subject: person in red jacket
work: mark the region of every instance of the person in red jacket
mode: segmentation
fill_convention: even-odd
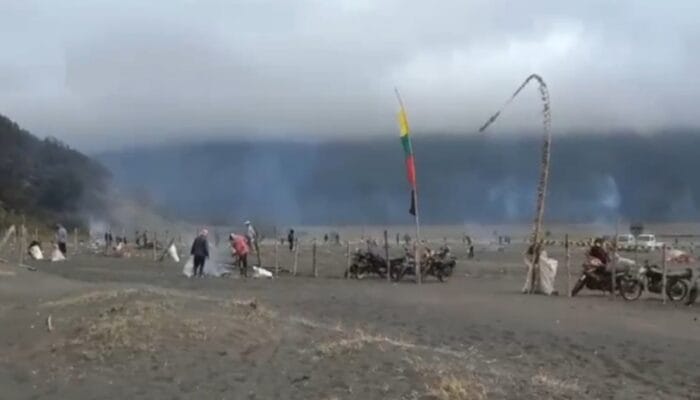
[[[241,272],[241,275],[247,277],[247,257],[250,250],[247,239],[245,236],[234,234],[232,233],[229,238],[231,243],[231,246],[234,252],[237,257],[237,264]]]

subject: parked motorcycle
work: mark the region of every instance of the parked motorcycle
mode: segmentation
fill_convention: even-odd
[[[641,295],[645,285],[650,292],[662,294],[663,282],[663,269],[656,265],[650,265],[646,263],[639,270],[638,276],[626,282],[628,286],[621,293],[626,300],[637,300]],[[666,295],[672,301],[681,301],[688,295],[689,289],[689,284],[692,277],[692,270],[689,268],[682,271],[676,271],[667,273],[666,284]]]
[[[370,251],[365,251],[357,249],[353,256],[353,260],[349,268],[344,273],[345,278],[352,277],[350,278],[361,279],[370,274],[376,274],[383,278],[386,277],[387,268],[386,267],[386,262],[384,258]]]
[[[599,266],[595,265],[583,264],[583,272],[572,290],[572,296],[575,296],[585,287],[591,290],[599,290],[604,292],[612,292],[611,272],[609,272]],[[615,272],[615,286],[619,293],[624,297],[624,291],[630,287],[629,281],[635,279],[627,270],[623,269]]]
[[[421,276],[433,276],[442,282],[451,275],[456,265],[456,259],[451,253],[449,247],[443,246],[436,252],[428,249],[420,260]],[[391,278],[395,281],[401,280],[404,276],[409,275],[415,276],[415,258],[411,251],[407,249],[401,263],[392,263]]]

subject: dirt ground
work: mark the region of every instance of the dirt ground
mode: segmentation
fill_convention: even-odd
[[[518,292],[523,283],[522,246],[477,245],[477,258],[467,261],[461,240],[450,243],[459,257],[456,273],[446,284],[430,279],[420,286],[408,281],[393,284],[379,279],[345,280],[341,277],[346,264],[345,245],[317,244],[318,279],[311,276],[311,244],[304,243],[298,261],[298,276],[283,275],[270,281],[235,277],[188,279],[181,275],[182,263],[153,261],[151,252],[136,253],[129,259],[118,259],[90,253],[87,249],[63,263],[27,262],[38,270],[32,271],[0,263],[0,398],[19,399],[501,399],[700,399],[700,338],[699,305],[662,304],[658,296],[651,295],[632,303],[584,290],[577,298],[566,298],[567,277],[562,249],[550,249],[550,254],[561,261],[556,284],[562,296],[523,295]],[[282,270],[291,270],[294,256],[280,245],[277,259]],[[274,245],[263,246],[263,265],[274,266]],[[572,250],[572,279],[576,279],[583,249]],[[226,249],[219,250],[219,260],[226,261]],[[402,251],[393,243],[392,255]]]

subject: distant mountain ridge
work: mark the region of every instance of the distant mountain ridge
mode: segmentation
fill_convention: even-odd
[[[0,114],[0,222],[5,224],[23,214],[29,219],[44,221],[47,226],[59,222],[72,226],[85,225],[87,216],[91,213],[99,213],[105,209],[105,196],[110,183],[111,173],[98,162],[53,138],[40,139],[19,127],[17,123]]]
[[[149,197],[154,204],[170,209],[174,215],[194,220],[239,221],[250,218],[276,224],[367,224],[410,223],[409,196],[400,144],[396,136],[388,135],[382,138],[319,142],[226,140],[159,146],[147,146],[102,153],[95,156],[113,172],[115,183],[122,189]],[[645,136],[629,133],[554,136],[551,181],[545,217],[547,221],[574,222],[610,222],[619,218],[649,222],[700,220],[700,155],[700,132],[676,131]],[[414,139],[422,220],[427,224],[451,224],[467,222],[527,222],[532,218],[540,152],[540,138],[531,136],[427,136],[415,135]]]

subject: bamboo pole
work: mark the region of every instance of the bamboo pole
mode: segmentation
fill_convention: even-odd
[[[567,233],[565,236],[565,263],[567,274],[567,286],[568,296],[571,297],[572,295],[571,279],[570,262],[570,252],[569,237]]]
[[[313,275],[314,277],[318,277],[317,263],[317,242],[315,238],[314,239],[312,245],[312,269]]]
[[[389,255],[388,230],[384,230],[384,245],[385,253],[387,282],[391,282],[391,265]]]
[[[297,276],[297,272],[299,253],[299,249],[300,245],[298,239],[294,241],[294,255],[293,272],[293,276]]]
[[[665,304],[667,299],[667,292],[666,288],[667,284],[667,271],[666,252],[666,248],[665,243],[662,247],[662,266],[663,270],[662,283],[662,290],[663,304]]]

